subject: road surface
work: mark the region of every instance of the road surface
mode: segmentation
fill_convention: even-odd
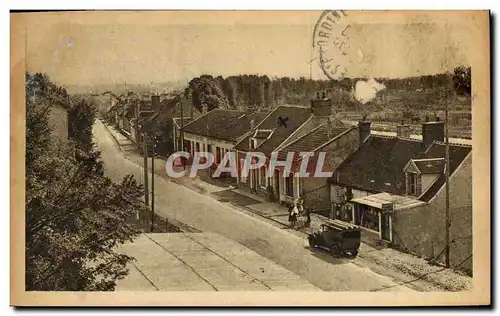
[[[300,276],[321,289],[328,291],[413,291],[404,285],[399,285],[387,277],[377,274],[369,269],[360,267],[350,262],[346,259],[336,259],[325,253],[310,250],[306,240],[291,233],[286,229],[280,228],[238,211],[227,205],[160,177],[155,177],[155,209],[157,214],[183,223],[204,232],[214,232],[242,244],[252,250]],[[102,154],[107,176],[116,181],[121,181],[125,175],[132,174],[139,180],[142,176],[143,170],[137,163],[125,158],[102,122],[97,120],[93,130],[94,140]]]

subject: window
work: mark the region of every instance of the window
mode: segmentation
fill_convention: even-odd
[[[379,216],[378,212],[374,209],[370,207],[362,205],[360,205],[361,211],[361,219],[360,217],[361,226],[375,231],[379,231]]]
[[[346,188],[345,193],[345,199],[346,201],[350,201],[353,197],[353,195],[352,188]]]
[[[291,174],[286,177],[285,178],[285,192],[286,196],[292,197],[294,196],[293,191],[293,175]]]
[[[409,195],[417,195],[417,179],[418,175],[413,173],[407,173],[408,176],[407,189]]]
[[[266,167],[264,166],[265,167],[261,167],[259,171],[259,183],[261,187],[266,187],[267,181]]]

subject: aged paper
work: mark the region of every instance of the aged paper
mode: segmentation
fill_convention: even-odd
[[[11,13],[11,304],[17,306],[427,306],[490,304],[490,116],[489,11],[358,11],[330,10],[322,11],[119,11]]]

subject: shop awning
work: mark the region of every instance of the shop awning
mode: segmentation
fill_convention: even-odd
[[[416,207],[427,204],[424,202],[410,197],[388,194],[390,193],[379,193],[375,194],[366,196],[353,199],[350,202],[366,205],[372,207],[383,210],[396,210],[407,209]]]

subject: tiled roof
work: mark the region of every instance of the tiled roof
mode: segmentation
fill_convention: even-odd
[[[393,137],[387,137],[370,135],[361,146],[338,167],[338,175],[336,181],[341,184],[374,192],[386,192],[394,194],[405,194],[405,176],[403,170],[410,159],[419,157],[425,150],[421,141],[417,141]]]
[[[421,141],[392,137],[377,136],[371,135],[360,147],[339,166],[337,170],[338,174],[334,175],[334,182],[345,185],[373,192],[386,192],[401,195],[405,195],[405,175],[403,170],[407,163],[412,159],[421,159],[444,158],[445,154],[445,144],[434,142],[426,151]],[[454,145],[450,144],[450,174],[452,174],[471,150],[471,146]],[[427,202],[434,196],[444,183],[444,173],[438,179],[419,199]]]
[[[285,160],[288,152],[298,153],[303,152],[311,152],[315,150],[322,145],[333,139],[350,128],[343,126],[337,126],[333,125],[330,129],[331,133],[329,138],[328,131],[328,127],[327,123],[324,123],[319,126],[307,134],[279,150],[278,157],[279,160]]]
[[[310,117],[311,111],[309,107],[287,106],[278,106],[258,125],[256,125],[256,129],[264,129],[275,130],[269,139],[267,139],[257,148],[259,152],[269,155],[271,152],[279,146]],[[248,135],[236,145],[234,149],[241,151],[250,151],[248,138]]]
[[[258,139],[266,139],[274,132],[271,130],[256,130],[252,137]]]
[[[132,118],[130,117],[134,115],[134,106],[132,104],[128,103],[124,106],[122,113],[120,114],[127,117],[128,118]]]
[[[251,131],[251,121],[254,120],[254,126],[257,126],[263,119],[269,115],[269,112],[248,112],[241,116],[240,116],[236,122],[230,126],[231,132],[232,135],[237,136],[232,138],[235,142],[239,138],[247,133]]]
[[[279,151],[289,145],[293,142],[309,133],[319,127],[323,124],[326,123],[328,118],[330,119],[331,126],[333,129],[338,128],[342,128],[346,127],[346,124],[332,116],[328,117],[329,116],[324,116],[310,115],[309,119],[299,128],[286,140],[275,150]]]
[[[162,100],[159,109],[154,110],[150,115],[142,119],[138,122],[143,125],[146,130],[150,131],[154,131],[159,129],[161,124],[164,124],[166,120],[167,120],[173,116],[173,113],[178,104],[180,100],[179,96],[174,98]]]
[[[173,119],[175,125],[176,124],[180,129],[181,125],[181,118],[179,117],[177,117]],[[191,122],[193,119],[189,117],[184,117],[183,119],[184,123],[183,121],[184,126]]]
[[[413,160],[413,162],[417,167],[422,174],[436,174],[441,173],[443,172],[445,163],[444,162],[444,158],[439,158],[435,159],[419,159]]]
[[[450,144],[449,154],[450,164],[450,175],[452,175],[458,167],[472,150],[471,146],[463,145],[455,145]],[[425,153],[422,158],[441,158],[445,157],[445,144],[440,142],[434,142]],[[427,202],[438,192],[441,187],[445,184],[446,178],[445,174],[441,174],[441,175],[433,184],[420,198],[422,200]]]
[[[253,118],[255,126],[268,114],[263,112],[246,113],[242,111],[219,109],[215,109],[202,116],[186,125],[183,131],[198,135],[207,136],[212,138],[234,142],[247,133],[250,132],[250,123]]]

